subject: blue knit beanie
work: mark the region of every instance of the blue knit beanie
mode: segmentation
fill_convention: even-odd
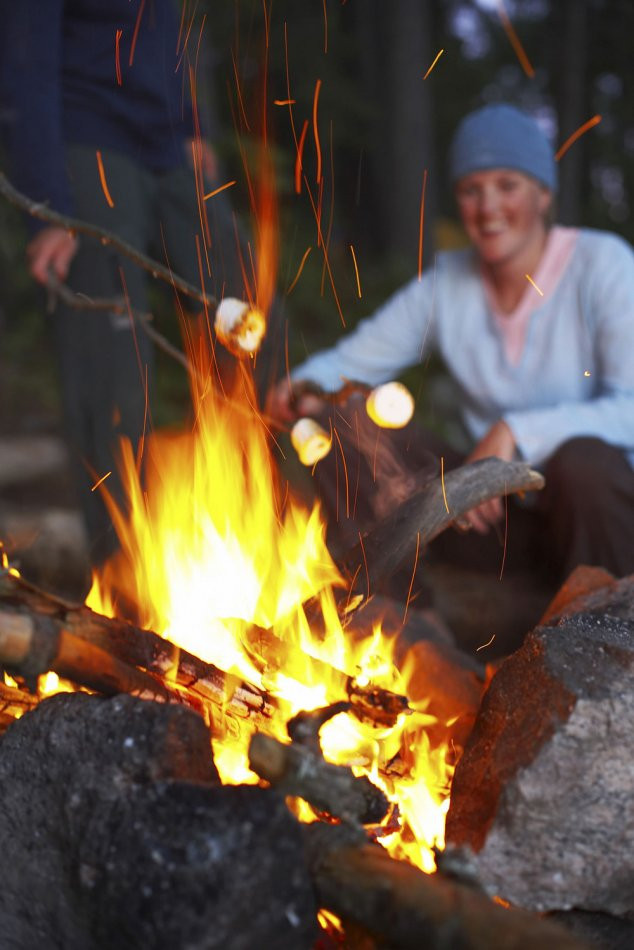
[[[557,174],[553,151],[548,141],[534,120],[516,108],[505,104],[486,106],[467,115],[460,123],[454,135],[449,154],[451,182],[455,182],[463,176],[473,172],[496,168],[512,169],[528,174],[553,191],[557,189]]]

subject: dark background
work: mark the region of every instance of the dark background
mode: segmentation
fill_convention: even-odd
[[[634,4],[629,0],[506,0],[505,8],[535,73],[528,78],[516,56],[494,0],[272,0],[228,0],[197,3],[186,0],[185,22],[194,17],[192,45],[205,16],[197,80],[204,113],[216,112],[213,138],[222,161],[221,181],[238,179],[227,193],[246,231],[253,231],[244,163],[257,178],[257,147],[266,110],[267,142],[274,159],[279,210],[279,308],[288,330],[290,363],[336,338],[343,328],[317,239],[315,216],[304,183],[300,195],[294,193],[295,146],[287,107],[273,104],[288,98],[286,56],[296,132],[309,120],[303,156],[305,173],[315,201],[321,200],[321,221],[333,277],[346,325],[351,326],[418,270],[422,174],[426,171],[423,259],[428,264],[434,252],[464,240],[455,220],[444,155],[456,122],[471,109],[486,102],[507,100],[536,114],[557,148],[585,121],[599,113],[603,121],[580,138],[561,159],[558,219],[563,223],[611,229],[634,242],[630,205],[634,191],[634,74],[633,70]],[[0,431],[44,431],[59,426],[58,400],[42,298],[23,268],[25,233],[20,216],[2,200],[0,204]],[[186,410],[187,388],[182,369],[163,355],[155,419],[160,424],[176,423]],[[178,342],[173,300],[157,293],[156,308],[160,328]],[[312,115],[316,81],[321,80],[318,114],[323,176],[322,194],[316,182],[316,152]],[[434,363],[412,383],[422,409],[428,381],[436,371]],[[288,292],[307,247],[313,248],[292,291]],[[350,244],[356,253],[362,293],[359,299]],[[422,79],[440,49],[444,51],[427,79]]]

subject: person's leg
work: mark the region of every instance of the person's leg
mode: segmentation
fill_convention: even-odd
[[[568,441],[557,450],[545,467],[546,486],[539,496],[539,510],[544,522],[542,557],[545,571],[562,582],[577,565],[584,564],[603,567],[617,576],[634,573],[634,472],[623,451],[596,438],[584,437]]]
[[[91,491],[92,482],[110,472],[106,486],[120,502],[121,492],[117,471],[117,449],[120,436],[128,436],[136,448],[146,426],[146,392],[151,378],[152,348],[140,328],[134,326],[128,314],[75,309],[61,305],[54,322],[61,377],[64,418],[72,448],[77,485],[88,532],[93,563],[97,564],[105,559],[116,546],[110,519],[98,491]],[[100,184],[94,149],[76,146],[68,150],[68,168],[77,217],[108,229],[141,250],[147,245],[148,177],[126,158],[116,153],[104,152],[102,158],[114,207],[109,207]],[[81,236],[79,250],[71,266],[67,284],[73,291],[86,297],[121,298],[126,294],[133,307],[146,311],[145,277],[138,267],[100,242]]]

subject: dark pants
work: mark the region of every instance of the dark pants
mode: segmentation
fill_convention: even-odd
[[[90,491],[95,481],[110,471],[107,487],[120,503],[122,494],[117,472],[117,449],[121,435],[130,439],[135,451],[150,428],[154,365],[152,346],[141,328],[126,314],[72,309],[61,305],[55,316],[55,336],[60,367],[64,420],[71,445],[75,476],[90,543],[91,559],[96,565],[109,556],[116,544],[109,516],[98,491]],[[153,174],[118,152],[103,151],[102,156],[107,182],[115,207],[109,207],[100,184],[95,149],[77,146],[69,148],[67,158],[76,217],[107,229],[145,253],[149,252],[189,282],[201,286],[196,241],[200,224],[193,172],[186,167],[164,174]],[[69,273],[68,287],[88,297],[121,298],[125,293],[132,307],[146,313],[149,309],[147,292],[149,275],[122,255],[98,242],[80,235],[80,246]],[[219,297],[226,293],[243,297],[243,284],[232,216],[223,195],[207,203],[212,237],[210,278],[205,264],[205,291]],[[181,306],[191,314],[201,306],[183,296]]]
[[[504,520],[484,537],[472,531],[465,534],[448,529],[430,544],[426,557],[471,569],[493,571],[529,570],[555,588],[580,564],[600,566],[620,577],[634,572],[634,472],[623,451],[596,438],[579,437],[562,444],[542,469],[547,487],[520,500],[516,495],[507,499]],[[369,423],[362,401],[344,411],[337,410],[321,424],[334,426],[336,433],[332,452],[315,469],[315,483],[331,523],[331,542],[339,551],[352,545],[386,513],[386,490],[388,509],[439,472],[442,456],[445,472],[465,462],[463,456],[431,433],[414,423],[399,431],[380,430]]]

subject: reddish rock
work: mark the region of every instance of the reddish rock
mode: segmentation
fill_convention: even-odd
[[[618,582],[594,593],[596,611],[561,618],[556,625],[537,628],[494,675],[454,778],[445,837],[451,847],[462,846],[473,851],[473,864],[487,892],[534,911],[576,908],[634,915],[634,620],[628,618],[631,583]]]

